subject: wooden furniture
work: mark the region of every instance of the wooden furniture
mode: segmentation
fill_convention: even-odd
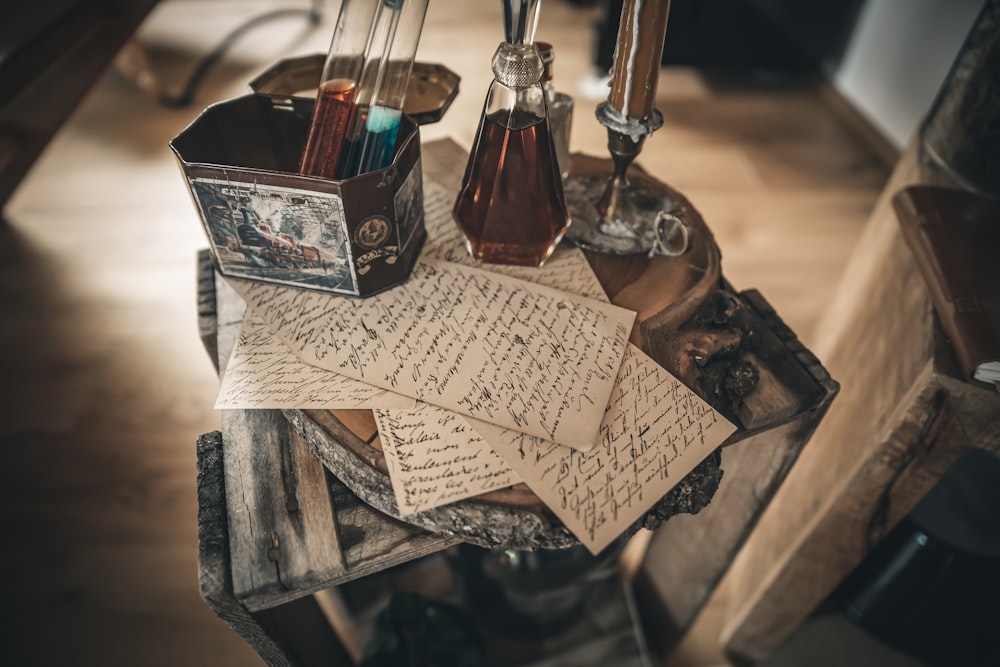
[[[204,600],[271,664],[343,664],[358,651],[344,648],[345,635],[323,626],[324,615],[339,623],[330,588],[457,544],[441,525],[411,526],[374,509],[356,498],[357,480],[349,490],[334,475],[367,466],[370,478],[381,476],[370,417],[342,411],[233,411],[222,412],[222,433],[205,434],[199,441],[199,507],[201,581]],[[663,615],[655,597],[685,599],[687,616],[693,618],[822,417],[837,391],[837,385],[756,292],[735,293],[723,280],[707,227],[702,258],[588,258],[613,302],[640,312],[633,337],[651,356],[701,394],[739,426],[720,454],[726,483],[706,510],[729,520],[715,520],[709,531],[693,522],[658,547],[671,558],[669,569],[647,557],[641,567],[648,572],[667,569],[678,574],[636,591],[645,611],[644,622],[654,626],[687,625]],[[199,309],[204,343],[223,370],[245,307],[222,280],[217,280],[208,257],[202,254],[199,275]],[[422,148],[424,176],[457,191],[466,153],[448,140],[427,144]],[[694,486],[709,493],[685,511],[698,510],[714,494],[718,475],[709,474]],[[543,508],[501,498],[501,506],[545,514]],[[352,459],[330,459],[329,451],[349,452]],[[703,465],[718,470],[719,453]],[[654,533],[654,538],[671,527],[669,520]],[[678,268],[693,261],[699,269]]]
[[[966,449],[975,446],[1000,454],[1000,394],[985,385],[964,380],[935,316],[924,281],[904,240],[889,199],[902,186],[923,180],[915,145],[910,147],[901,159],[847,265],[844,278],[820,328],[818,348],[831,371],[844,382],[843,390],[727,573],[712,603],[725,608],[720,628],[714,618],[698,619],[698,632],[719,637],[729,655],[760,661],[774,651],[867,555]]]
[[[0,103],[0,207],[1,209],[53,136],[154,6],[157,0],[57,0],[41,3],[19,3],[18,8],[0,9],[0,90],[4,91]]]

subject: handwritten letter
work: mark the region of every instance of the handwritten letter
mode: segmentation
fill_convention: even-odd
[[[501,457],[470,427],[466,419],[456,413],[420,403],[417,408],[410,410],[375,410],[375,416],[397,503],[403,515],[426,510],[518,483],[520,479]]]
[[[607,405],[636,313],[618,307],[476,269],[445,263],[420,263],[404,285],[366,299],[352,299],[298,289],[238,281],[232,283],[250,307],[302,361],[498,425],[576,447],[588,448],[597,442],[602,410]]]
[[[271,334],[266,325],[249,311],[244,320],[232,355],[226,369],[215,404],[216,409],[240,408],[259,409],[271,408],[332,409],[411,408],[416,404],[415,400],[299,361],[283,343]]]
[[[613,395],[601,426],[601,444],[589,452],[584,452],[476,421],[471,424],[501,455],[541,499],[594,555],[603,549],[651,507],[735,430],[734,426],[636,347],[630,344]]]
[[[266,325],[252,313],[248,313],[226,374],[223,378],[216,404],[216,409],[237,408],[409,408],[415,406],[416,400],[299,361],[287,346],[271,334]],[[607,301],[600,284],[580,250],[563,244],[542,268],[490,265],[490,270],[594,299]],[[438,184],[425,181],[425,222],[429,237],[422,252],[424,257],[476,266],[476,261],[465,251],[461,234],[451,218],[452,193]]]

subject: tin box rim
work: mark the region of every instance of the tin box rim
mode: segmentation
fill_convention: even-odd
[[[415,61],[411,71],[407,93],[402,111],[419,125],[433,124],[442,119],[459,92],[460,77],[444,64]],[[326,54],[317,53],[280,59],[249,82],[251,93],[272,97],[279,105],[293,99],[309,99],[314,97],[325,62]]]

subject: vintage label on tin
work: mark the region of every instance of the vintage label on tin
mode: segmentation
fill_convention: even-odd
[[[355,232],[355,243],[362,249],[369,250],[377,247],[383,244],[389,235],[390,229],[390,222],[385,216],[375,215],[364,219]]]
[[[189,183],[200,211],[221,272],[226,276],[315,288],[351,295],[359,295],[357,276],[351,257],[343,204],[340,195],[281,187],[204,178],[190,178]]]

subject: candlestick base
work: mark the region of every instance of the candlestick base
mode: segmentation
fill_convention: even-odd
[[[608,184],[609,176],[608,172],[590,172],[571,175],[564,183],[565,198],[572,222],[564,237],[579,247],[596,252],[613,255],[661,254],[678,255],[686,251],[688,244],[688,229],[683,219],[681,207],[671,198],[669,188],[653,179],[637,173],[629,173],[627,184],[617,193],[618,199],[614,215],[609,216],[599,211],[599,202]]]

